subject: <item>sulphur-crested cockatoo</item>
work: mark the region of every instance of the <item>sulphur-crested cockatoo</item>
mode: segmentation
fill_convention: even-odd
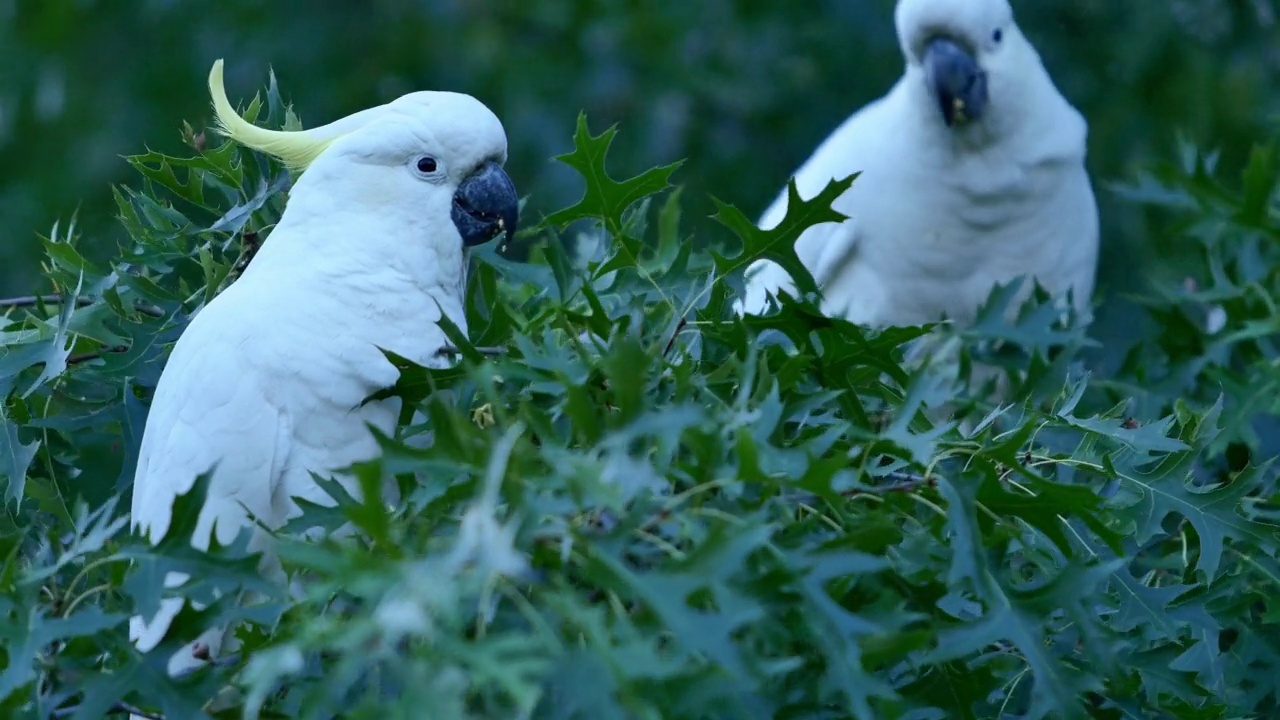
[[[1099,231],[1095,198],[1085,168],[1087,123],[1057,90],[1032,46],[1019,30],[1007,0],[899,0],[894,17],[906,71],[887,94],[853,114],[824,141],[794,176],[798,192],[805,199],[815,196],[832,180],[862,173],[831,206],[850,219],[811,227],[797,239],[795,250],[823,292],[823,313],[870,326],[922,324],[948,317],[961,324],[971,320],[996,283],[1006,283],[1018,276],[1033,276],[1059,299],[1070,288],[1077,308],[1086,315],[1095,277]],[[759,260],[746,271],[746,289],[737,309],[758,315],[768,309],[767,295],[783,289],[795,295],[794,283],[781,265]],[[760,218],[761,228],[776,228],[787,212],[785,190]],[[1024,297],[1032,288],[1030,280],[1023,285]]]
[[[133,490],[132,524],[155,542],[168,531],[174,497],[190,489],[198,474],[214,471],[191,545],[206,550],[213,532],[220,543],[229,544],[255,518],[276,529],[299,511],[291,496],[330,506],[333,502],[314,482],[310,473],[336,476],[356,498],[359,486],[341,470],[377,455],[378,446],[367,424],[392,434],[401,408],[395,399],[361,404],[370,395],[395,383],[399,373],[380,350],[384,348],[426,366],[441,366],[447,339],[437,323],[442,313],[465,332],[464,289],[468,247],[516,231],[518,198],[504,167],[507,153],[505,130],[496,115],[472,96],[446,92],[416,92],[305,132],[272,131],[248,124],[233,109],[223,88],[222,61],[216,62],[208,78],[220,131],[239,144],[273,155],[300,172],[282,217],[241,277],[198,312],[175,345],[155,391],[143,437]],[[157,616],[132,618],[131,637],[143,652],[159,643],[183,600],[165,599]],[[199,663],[188,646],[169,659],[173,674]],[[211,629],[198,640],[216,653],[222,634]],[[267,535],[255,527],[251,549],[268,551]],[[165,579],[170,586],[184,581],[179,573]]]

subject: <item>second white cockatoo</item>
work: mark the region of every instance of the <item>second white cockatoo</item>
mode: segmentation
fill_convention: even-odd
[[[1057,90],[1034,48],[1019,30],[1007,0],[899,0],[894,18],[906,71],[887,94],[853,114],[828,137],[794,175],[799,195],[808,200],[834,180],[861,173],[831,207],[850,219],[811,226],[795,242],[796,253],[823,292],[823,313],[868,326],[915,325],[947,318],[964,325],[997,284],[1031,275],[1059,299],[1070,289],[1075,307],[1087,316],[1096,270],[1099,236],[1096,200],[1085,168],[1087,124],[1081,115]],[[757,261],[747,269],[745,294],[737,310],[758,315],[768,308],[768,296],[782,289],[797,293],[787,272],[773,261]],[[762,228],[776,228],[787,212],[785,189],[759,220]],[[1028,277],[1022,298],[1033,288]]]
[[[502,123],[484,104],[469,95],[446,92],[415,92],[314,129],[297,132],[273,131],[251,125],[233,109],[224,91],[222,60],[213,65],[209,83],[220,131],[238,144],[273,155],[300,172],[280,220],[241,276],[196,314],[175,345],[157,385],[144,432],[133,488],[132,525],[156,542],[168,531],[174,497],[189,490],[200,473],[213,472],[191,544],[207,550],[212,535],[226,545],[256,519],[275,529],[300,512],[293,496],[328,506],[334,503],[311,476],[335,476],[355,498],[361,495],[355,480],[340,471],[378,455],[379,447],[368,426],[393,435],[401,407],[397,398],[364,403],[369,396],[396,383],[399,371],[383,355],[383,348],[426,366],[442,366],[447,339],[437,322],[443,314],[465,332],[464,293],[468,248],[516,230],[519,198],[505,170],[508,144]],[[154,617],[133,617],[130,636],[143,652],[158,644],[184,600],[169,597]],[[171,657],[168,670],[173,674],[199,663],[188,646]],[[250,549],[264,551],[264,569],[272,564],[267,534],[254,526]],[[199,639],[215,655],[222,635],[211,629]],[[169,587],[184,581],[180,573],[165,578]]]

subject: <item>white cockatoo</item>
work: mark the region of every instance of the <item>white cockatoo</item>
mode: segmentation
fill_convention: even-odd
[[[133,490],[132,523],[155,543],[168,531],[174,497],[190,489],[198,474],[214,471],[191,545],[207,550],[211,534],[227,545],[256,518],[274,530],[299,512],[294,495],[325,506],[334,504],[310,475],[336,476],[355,498],[361,494],[353,478],[340,472],[354,463],[374,458],[380,450],[367,424],[392,435],[401,409],[397,398],[362,404],[372,393],[395,384],[399,373],[380,350],[387,349],[428,367],[450,362],[439,353],[448,343],[437,322],[443,313],[465,333],[464,290],[468,247],[516,231],[519,198],[504,169],[508,145],[501,121],[471,95],[418,91],[314,129],[298,132],[273,131],[247,124],[227,101],[220,59],[208,79],[220,132],[240,144],[273,155],[300,172],[281,219],[240,278],[198,312],[175,345],[155,391],[143,437]],[[183,599],[165,599],[156,617],[133,617],[129,633],[140,651],[160,642]],[[169,659],[170,673],[198,665],[191,644]],[[198,640],[216,654],[223,635],[213,628]],[[250,549],[268,551],[267,534],[255,526]],[[174,572],[165,580],[171,587],[186,579]],[[272,573],[270,553],[264,553],[264,572]]]
[[[894,17],[906,71],[886,95],[853,114],[824,141],[794,176],[801,198],[814,198],[831,180],[861,174],[831,206],[850,219],[812,226],[796,240],[796,252],[823,292],[823,313],[868,326],[911,325],[939,321],[944,315],[960,325],[970,321],[995,284],[1031,275],[1060,300],[1069,288],[1076,306],[1086,318],[1096,270],[1099,235],[1097,207],[1085,166],[1087,125],[1082,116],[1057,90],[1032,46],[1019,30],[1007,0],[899,0]],[[745,295],[736,305],[739,312],[760,314],[768,308],[768,295],[783,289],[795,295],[794,283],[780,264],[759,260],[747,268]],[[762,228],[776,228],[787,212],[785,189],[759,220]],[[1022,287],[1024,298],[1033,288],[1029,279]]]

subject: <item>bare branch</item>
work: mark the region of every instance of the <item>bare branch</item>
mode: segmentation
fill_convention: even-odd
[[[68,365],[72,365],[85,362],[91,360],[101,358],[104,354],[123,353],[128,351],[130,347],[124,346],[111,346],[96,352],[83,353],[69,356],[66,361]]]
[[[687,319],[682,317],[673,332],[670,338],[666,344],[662,353],[664,357],[669,354],[679,335],[687,326]]]
[[[108,714],[119,713],[127,713],[150,720],[167,720],[163,714],[149,712],[123,702],[115,702],[107,711]],[[80,709],[80,705],[74,705],[57,709],[50,713],[49,718],[53,719],[71,717]]]
[[[885,476],[893,484],[876,487],[880,492],[900,492],[913,490],[923,486],[935,487],[937,482],[934,478],[901,471],[894,471]]]
[[[42,304],[58,304],[62,302],[62,296],[55,294],[41,295],[22,296],[4,299],[0,299],[0,307],[30,307]],[[77,305],[82,307],[92,304],[93,300],[87,297],[77,297]]]
[[[886,483],[879,485],[867,486],[846,490],[840,493],[841,497],[850,498],[861,496],[882,496],[898,493],[910,493],[925,488],[936,488],[937,482],[934,477],[915,474],[902,471],[894,471],[882,476]],[[794,500],[810,503],[820,500],[819,496],[807,491],[801,491],[794,494],[787,493],[787,497]]]
[[[32,307],[44,304],[59,304],[64,302],[64,296],[56,294],[34,295],[0,299],[0,309],[23,307]],[[161,309],[147,303],[139,302],[134,304],[135,309],[142,314],[158,318],[165,317],[166,313]],[[93,298],[84,296],[76,297],[76,306],[81,307],[91,306],[98,301]]]
[[[490,357],[500,356],[506,354],[506,348],[489,346],[480,346],[475,348],[479,354]],[[436,356],[455,355],[460,355],[463,353],[457,348],[450,345],[445,345],[436,352]]]
[[[934,478],[901,471],[893,471],[884,476],[889,482],[885,484],[851,490],[843,493],[846,497],[860,495],[883,495],[893,493],[909,493],[924,487],[936,487],[936,482]]]

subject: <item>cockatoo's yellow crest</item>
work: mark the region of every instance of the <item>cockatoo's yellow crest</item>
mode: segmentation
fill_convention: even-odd
[[[284,131],[272,130],[256,126],[246,121],[232,106],[225,91],[223,76],[223,60],[219,59],[213,64],[209,77],[209,86],[217,121],[217,130],[226,137],[246,147],[269,154],[277,158],[291,169],[299,172],[306,169],[337,137],[316,137],[309,131]]]

